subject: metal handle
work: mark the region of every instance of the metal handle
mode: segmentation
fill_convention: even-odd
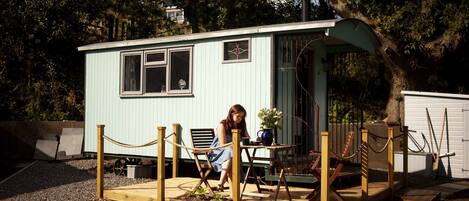
[[[468,139],[461,138],[463,139],[460,141],[465,142],[469,141]]]
[[[469,169],[460,168],[462,169],[460,170],[464,172],[465,171],[469,171]]]
[[[469,111],[469,109],[462,109],[462,112]]]

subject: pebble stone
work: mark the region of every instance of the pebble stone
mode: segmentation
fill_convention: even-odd
[[[0,185],[0,200],[37,201],[58,201],[66,200],[75,201],[96,200],[96,159],[83,159],[81,160],[74,160],[62,162],[55,162],[39,161],[30,167],[21,172]],[[105,188],[109,188],[153,181],[153,179],[134,179],[116,175],[112,173],[105,173],[104,178]],[[112,161],[105,161],[109,163]]]

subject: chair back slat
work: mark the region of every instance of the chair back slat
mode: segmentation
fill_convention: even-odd
[[[191,138],[192,146],[195,148],[209,148],[214,138],[214,129],[208,128],[210,129],[190,129],[191,134]]]

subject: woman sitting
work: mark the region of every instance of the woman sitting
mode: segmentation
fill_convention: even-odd
[[[246,128],[246,124],[245,119],[246,115],[246,111],[241,105],[237,104],[230,108],[226,119],[222,120],[217,127],[217,134],[212,142],[211,147],[216,147],[224,145],[228,143],[232,142],[232,134],[231,129],[240,129],[240,133],[242,137],[248,137],[249,139],[249,134]],[[209,158],[212,163],[214,171],[221,172],[220,179],[217,187],[219,191],[222,191],[224,187],[223,186],[228,177],[230,184],[232,178],[231,171],[232,147],[227,147],[225,148],[217,149],[210,153]]]

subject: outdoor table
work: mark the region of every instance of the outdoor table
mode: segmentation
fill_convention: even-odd
[[[281,182],[283,181],[285,185],[285,188],[289,197],[289,200],[291,200],[291,196],[289,191],[287,182],[286,181],[285,172],[287,168],[284,163],[287,154],[284,154],[284,159],[280,161],[279,152],[284,151],[289,151],[297,145],[280,144],[278,145],[265,146],[263,145],[241,145],[241,147],[245,152],[248,159],[249,165],[244,179],[243,188],[241,192],[241,198],[243,194],[247,183],[247,180],[250,174],[254,177],[255,183],[257,187],[258,193],[262,193],[262,191],[267,189],[261,189],[259,181],[260,179],[257,174],[253,166],[254,161],[269,161],[274,163],[270,165],[275,165],[280,169],[280,173],[279,178],[277,183],[277,187],[275,192],[275,196],[274,200],[277,200],[278,195],[280,188]],[[256,151],[259,149],[266,149],[272,151],[273,153],[272,157],[256,157]],[[254,149],[251,156],[248,149]]]

